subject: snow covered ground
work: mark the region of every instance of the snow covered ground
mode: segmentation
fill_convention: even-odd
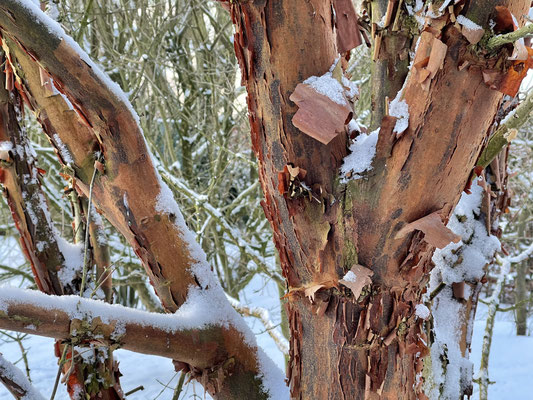
[[[516,336],[512,312],[497,313],[492,343],[489,364],[489,379],[496,383],[489,386],[489,400],[533,400],[533,394],[533,336]],[[474,371],[478,371],[481,354],[481,349],[485,324],[487,306],[479,303],[474,329],[471,358],[474,363]],[[479,398],[479,388],[475,383],[473,399]],[[529,319],[529,331],[533,331],[533,318]]]

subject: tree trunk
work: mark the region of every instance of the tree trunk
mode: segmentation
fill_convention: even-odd
[[[61,162],[74,180],[76,192],[89,198],[92,176],[96,177],[92,188],[94,204],[126,239],[140,259],[166,311],[174,312],[187,301],[191,291],[202,306],[194,311],[199,316],[213,317],[213,306],[223,321],[210,321],[209,337],[211,345],[219,348],[216,360],[206,365],[201,357],[176,361],[176,368],[196,378],[216,399],[253,398],[262,399],[284,393],[280,372],[256,344],[253,335],[239,315],[234,311],[211,271],[205,255],[188,229],[170,190],[163,182],[155,167],[134,112],[125,96],[57,26],[31,4],[20,0],[6,0],[0,6],[0,25],[3,45],[10,52],[13,71],[17,75],[16,86],[28,107],[33,111],[55,149]],[[44,69],[51,77],[58,94],[51,95],[41,86],[40,69]]]
[[[259,161],[260,178],[265,196],[263,207],[274,231],[274,238],[289,289],[289,318],[291,330],[291,357],[288,374],[293,398],[385,398],[412,399],[422,395],[416,377],[421,368],[420,358],[427,352],[420,320],[413,315],[428,279],[434,247],[421,231],[396,239],[397,232],[408,224],[436,212],[446,221],[466,184],[503,95],[486,87],[481,70],[510,54],[505,49],[488,61],[470,52],[469,43],[451,21],[422,35],[413,63],[422,62],[438,39],[447,46],[442,66],[424,88],[413,70],[404,85],[401,97],[409,106],[409,128],[399,139],[393,133],[396,119],[386,115],[382,122],[372,171],[364,178],[344,185],[339,182],[338,169],[347,153],[348,136],[340,134],[326,146],[297,130],[290,122],[297,109],[289,99],[296,86],[310,76],[326,73],[336,58],[334,1],[266,1],[232,2],[230,8],[236,31],[234,43],[247,89],[253,148]],[[306,170],[305,184],[323,195],[320,202],[279,192],[279,177],[288,163]],[[373,270],[372,285],[357,300],[337,282],[357,263]],[[464,14],[486,29],[495,2],[472,1]],[[510,1],[507,5],[515,15],[522,15],[530,5],[525,1]],[[459,68],[467,58],[474,60],[475,68]],[[303,294],[309,288],[314,294],[312,301]]]
[[[323,75],[333,65],[346,34],[340,21],[348,16],[355,24],[355,14],[346,0],[259,0],[230,2],[229,7],[235,28],[235,49],[247,90],[253,149],[259,162],[259,175],[265,196],[262,206],[272,226],[284,276],[288,282],[287,306],[291,333],[289,375],[293,399],[382,398],[405,399],[424,398],[420,377],[423,358],[428,352],[421,319],[416,314],[432,268],[431,257],[436,246],[442,247],[455,237],[444,227],[469,179],[503,95],[485,85],[483,71],[496,68],[502,76],[513,65],[508,59],[513,49],[503,47],[491,53],[470,44],[455,21],[459,13],[487,29],[495,4],[506,4],[514,15],[523,15],[530,5],[526,0],[490,1],[475,0],[444,10],[442,17],[427,17],[432,26],[422,32],[412,68],[397,97],[409,113],[384,109],[372,168],[360,179],[343,181],[338,172],[351,142],[345,131],[325,145],[296,129],[291,121],[298,108],[289,99],[297,86],[310,76]],[[76,49],[38,20],[37,15],[18,0],[4,0],[0,20],[5,42],[16,56],[19,90],[53,142],[64,164],[66,157],[53,134],[57,132],[72,156],[72,172],[78,192],[88,195],[90,178],[99,171],[94,187],[94,202],[135,248],[166,310],[176,311],[191,295],[206,296],[224,310],[225,298],[208,273],[209,268],[174,204],[160,201],[170,194],[155,170],[133,113]],[[208,344],[217,347],[215,358],[206,365],[201,357],[186,358],[176,365],[190,372],[219,398],[266,398],[267,377],[260,374],[263,357],[250,342],[243,341],[236,325],[210,327]],[[47,96],[42,90],[36,61],[50,74],[73,108],[60,96]],[[348,271],[370,269],[370,278],[355,277],[361,287],[351,289],[340,281]],[[286,191],[283,184],[288,172],[297,167],[306,174],[293,183],[298,190]],[[398,122],[408,122],[406,130],[398,131]],[[399,15],[399,25],[410,22]]]

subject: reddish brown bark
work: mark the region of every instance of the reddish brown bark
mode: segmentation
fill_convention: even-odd
[[[158,196],[162,187],[139,126],[131,110],[92,69],[66,41],[60,39],[45,26],[36,22],[32,12],[15,0],[9,0],[0,4],[0,29],[12,54],[14,67],[21,78],[17,88],[27,104],[36,114],[45,132],[56,149],[61,162],[66,164],[54,135],[57,133],[68,150],[74,162],[70,166],[77,190],[88,197],[89,183],[96,167],[98,171],[93,190],[93,203],[125,237],[141,260],[158,296],[167,311],[173,312],[186,301],[190,287],[203,289],[193,267],[199,261],[193,253],[183,227],[175,225],[177,215],[162,210],[158,205]],[[210,330],[210,339],[217,345],[223,342],[215,362],[208,366],[202,363],[202,358],[187,360],[177,360],[177,367],[198,379],[210,393],[220,399],[244,397],[265,398],[266,394],[262,384],[257,349],[244,342],[242,334],[233,326],[223,327],[217,326]],[[45,69],[59,91],[69,98],[72,110],[61,95],[51,96],[41,84],[41,69]],[[100,151],[100,160],[93,155]]]
[[[393,134],[396,118],[384,117],[372,170],[364,179],[350,182],[346,187],[338,184],[338,168],[346,151],[347,135],[340,135],[325,146],[298,131],[290,122],[297,108],[288,100],[296,85],[312,75],[323,75],[332,64],[336,54],[331,1],[262,1],[232,3],[231,12],[236,31],[234,43],[247,89],[253,147],[259,161],[260,177],[265,195],[263,207],[274,231],[274,237],[290,292],[288,309],[292,335],[289,376],[293,398],[374,398],[413,399],[422,394],[415,382],[422,365],[421,359],[427,352],[421,321],[414,316],[414,307],[419,304],[431,267],[431,256],[434,249],[420,231],[396,238],[397,232],[410,223],[437,212],[446,220],[460,197],[497,111],[502,94],[486,87],[481,70],[509,56],[506,49],[486,61],[470,51],[469,42],[448,20],[422,38],[414,63],[427,56],[423,51],[432,49],[435,35],[448,48],[436,67],[421,81],[414,72],[404,86],[403,97],[409,106],[409,128],[398,140]],[[288,163],[306,170],[305,184],[322,194],[321,204],[306,197],[291,198],[277,190],[279,174]],[[373,285],[357,299],[336,283],[356,263],[371,269]],[[470,2],[467,15],[486,27],[494,3]],[[509,1],[508,6],[515,15],[522,15],[530,4],[526,1]],[[321,286],[312,302],[303,295],[305,288]],[[466,58],[475,66],[460,69]]]
[[[15,225],[20,235],[21,247],[32,268],[33,276],[38,287],[43,293],[59,295],[73,294],[71,286],[66,286],[59,280],[59,273],[65,264],[65,258],[58,244],[56,233],[49,218],[49,212],[45,194],[41,186],[41,171],[36,167],[37,160],[33,157],[30,143],[23,130],[19,125],[22,118],[22,101],[16,91],[7,92],[4,88],[2,75],[0,79],[0,141],[11,143],[14,149],[8,152],[9,159],[0,170],[2,174],[1,184]],[[100,365],[98,377],[104,383],[86,394],[92,399],[114,400],[124,398],[118,378],[118,366],[113,360],[110,351],[106,361]],[[67,389],[72,399],[77,399],[80,394],[86,395],[85,383],[90,373],[90,366],[74,358],[74,367],[67,384]],[[70,352],[69,362],[64,366],[65,373],[70,369],[72,361],[72,352]],[[57,342],[56,347],[60,358],[63,346]]]

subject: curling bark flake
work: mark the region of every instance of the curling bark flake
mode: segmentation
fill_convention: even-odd
[[[433,246],[420,230],[398,236],[398,232],[409,224],[435,213],[442,218],[431,229],[443,229],[469,178],[500,104],[503,95],[485,85],[482,71],[500,62],[505,65],[511,50],[504,48],[489,58],[475,52],[455,21],[460,11],[487,29],[496,1],[470,1],[468,7],[449,8],[421,38],[415,58],[427,72],[423,78],[412,72],[405,81],[399,99],[407,103],[409,110],[409,127],[398,139],[393,133],[398,118],[386,115],[382,121],[372,170],[365,178],[349,182],[346,187],[338,182],[338,169],[347,151],[348,137],[341,133],[326,146],[297,130],[290,121],[298,108],[288,100],[298,84],[313,75],[320,76],[330,68],[337,55],[333,1],[264,1],[231,2],[230,11],[236,30],[234,43],[247,91],[253,148],[259,162],[260,178],[265,196],[262,205],[274,231],[274,238],[288,286],[288,311],[291,330],[289,376],[292,398],[370,398],[412,399],[424,397],[421,378],[422,359],[428,352],[421,319],[415,316],[415,306],[421,303],[432,265]],[[356,263],[373,270],[372,283],[357,299],[339,281]],[[305,186],[313,191],[312,196],[296,195],[278,190],[278,183],[288,165],[306,170]],[[523,15],[529,7],[529,1],[503,1],[514,15]],[[433,52],[433,64],[422,61]],[[304,295],[312,291],[311,299]]]

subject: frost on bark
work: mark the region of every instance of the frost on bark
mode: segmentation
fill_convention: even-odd
[[[428,282],[434,243],[427,233],[417,229],[405,236],[397,234],[406,226],[436,213],[434,231],[441,232],[469,179],[502,99],[502,93],[490,88],[484,71],[505,66],[495,75],[505,75],[513,48],[502,48],[491,54],[474,51],[472,26],[489,31],[489,20],[498,2],[474,1],[456,6],[418,10],[429,26],[421,35],[410,73],[381,123],[372,168],[361,178],[344,184],[339,179],[339,169],[348,151],[349,140],[346,134],[340,134],[325,145],[296,129],[291,122],[298,108],[289,99],[296,86],[312,76],[322,76],[335,64],[336,56],[334,1],[258,1],[254,2],[231,2],[230,10],[236,30],[234,43],[248,97],[253,148],[259,161],[260,178],[265,196],[262,206],[274,230],[274,238],[288,285],[288,308],[291,331],[291,359],[288,373],[293,398],[392,398],[411,399],[424,396],[420,377],[423,357],[429,352],[421,320],[414,313]],[[339,280],[357,264],[372,270],[371,284],[356,298]],[[523,15],[530,5],[527,1],[503,2],[517,16]],[[467,28],[456,22],[459,15],[475,23]],[[399,8],[389,1],[393,18]]]

